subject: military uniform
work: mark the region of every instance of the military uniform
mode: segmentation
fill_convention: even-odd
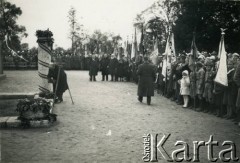
[[[216,73],[211,69],[210,71],[206,71],[205,75],[205,79],[204,88],[203,96],[207,102],[208,102],[212,103],[213,101],[213,90],[214,80]]]
[[[196,93],[198,96],[202,96],[204,89],[204,84],[205,76],[205,72],[203,68],[201,68],[197,71],[196,76]]]

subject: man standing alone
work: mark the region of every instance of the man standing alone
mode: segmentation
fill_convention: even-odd
[[[63,69],[60,65],[58,65],[55,63],[51,63],[49,66],[49,72],[47,77],[50,83],[53,83],[53,92],[56,93],[56,99],[54,99],[56,103],[61,103],[63,101],[63,97],[62,97],[64,92],[68,89],[67,76]]]
[[[148,57],[144,57],[144,63],[140,65],[139,66],[137,72],[138,77],[139,75],[138,90],[138,98],[139,102],[142,102],[143,98],[143,97],[147,97],[147,104],[150,105],[151,103],[151,96],[154,96],[154,90],[155,72],[155,67],[154,65],[150,63]]]

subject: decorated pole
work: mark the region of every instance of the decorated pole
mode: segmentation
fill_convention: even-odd
[[[47,93],[52,92],[52,89],[47,77],[49,70],[49,65],[51,61],[52,50],[53,40],[52,36],[53,36],[52,32],[48,30],[44,31],[38,30],[36,33],[37,38],[38,36],[37,44],[38,42],[38,74],[40,78],[39,81],[39,90],[42,92]]]

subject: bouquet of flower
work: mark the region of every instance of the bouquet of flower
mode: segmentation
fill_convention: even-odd
[[[52,114],[50,113],[51,107],[52,109],[51,101],[49,101],[43,98],[38,98],[36,99],[23,99],[18,102],[16,111],[19,112],[19,119],[31,120],[35,120],[48,119],[50,118]]]

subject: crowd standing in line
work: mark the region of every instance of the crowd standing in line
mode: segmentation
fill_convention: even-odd
[[[155,85],[157,93],[183,106],[183,108],[189,108],[199,112],[203,112],[213,114],[219,117],[222,117],[227,119],[231,119],[240,126],[240,67],[239,54],[235,53],[230,53],[227,55],[228,83],[228,87],[223,87],[214,82],[217,71],[219,60],[216,52],[209,53],[205,52],[199,52],[197,58],[196,63],[192,65],[189,65],[189,54],[186,53],[180,54],[176,57],[172,57],[171,68],[167,68],[167,76],[162,75],[163,63],[164,57],[167,57],[163,54],[158,56],[158,63],[154,67],[156,77],[150,79]],[[90,77],[90,81],[96,81],[96,76],[99,69],[102,73],[102,81],[108,81],[108,77],[110,74],[110,81],[131,81],[136,83],[140,83],[139,79],[141,78],[139,72],[140,65],[145,64],[145,57],[139,55],[137,59],[133,57],[130,61],[125,57],[121,57],[117,60],[117,55],[113,54],[109,56],[106,54],[101,57],[96,57],[96,55],[92,55],[92,59],[89,61],[90,69],[89,73]],[[138,100],[142,103],[142,97],[138,89]],[[154,94],[148,95],[144,93],[148,98]],[[146,103],[150,104],[149,99]],[[147,61],[151,63],[151,60]],[[96,75],[93,77],[90,75]]]

